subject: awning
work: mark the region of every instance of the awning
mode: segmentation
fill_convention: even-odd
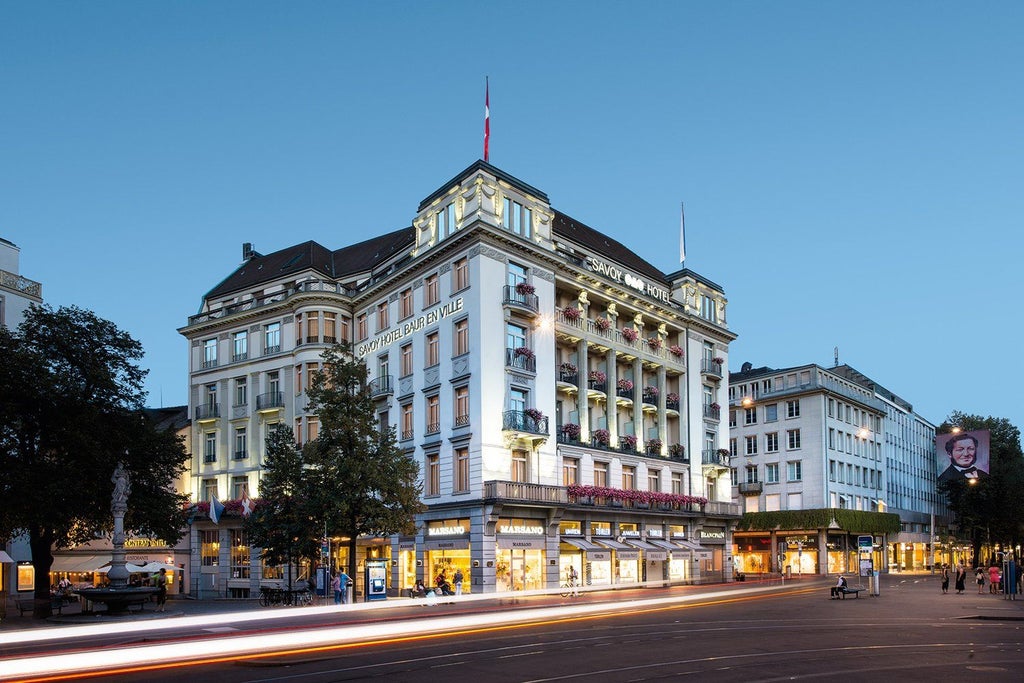
[[[684,539],[675,539],[673,542],[681,547],[695,552],[704,556],[711,556],[712,552],[709,548],[702,546],[695,542]]]
[[[590,542],[589,540],[582,538],[574,538],[562,537],[561,541],[586,552],[599,551],[604,551],[603,547]]]
[[[612,539],[600,538],[602,539],[595,539],[595,542],[609,549],[620,551],[627,551],[636,550],[633,547]]]
[[[4,551],[0,549],[0,563],[14,563],[14,560]]]
[[[650,543],[643,540],[629,538],[631,539],[624,539],[625,543],[635,548],[646,551],[659,551],[663,549],[656,547]]]
[[[77,555],[55,556],[50,572],[93,572],[111,561],[111,557],[108,553],[103,555]]]
[[[647,543],[670,552],[677,552],[681,549],[674,544],[666,541],[655,539],[648,539]]]

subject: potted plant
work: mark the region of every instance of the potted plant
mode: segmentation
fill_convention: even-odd
[[[635,450],[637,442],[637,437],[633,435],[623,435],[620,439],[622,446],[627,450]]]
[[[684,354],[683,348],[678,345],[671,345],[668,350],[672,354],[677,357],[681,358]]]
[[[724,359],[721,357],[714,357],[712,360],[713,363],[720,365],[724,364]]]
[[[579,439],[581,432],[581,428],[579,424],[571,423],[567,423],[562,426],[562,431],[566,438],[574,441]]]
[[[666,400],[668,403],[678,405],[680,398],[678,393],[673,392],[669,392],[666,396]]]
[[[621,331],[623,336],[627,341],[631,342],[635,342],[639,337],[639,332],[633,328],[628,327],[624,327]]]
[[[730,456],[730,450],[725,448],[721,448],[716,451],[719,456],[726,457]]]
[[[652,337],[647,340],[647,344],[652,350],[657,351],[661,348],[663,343],[661,339],[657,337]]]
[[[663,446],[663,442],[659,438],[654,438],[647,441],[646,449],[648,453],[656,454],[660,454]]]
[[[577,375],[578,369],[576,365],[570,362],[564,362],[559,365],[559,370],[562,375]]]
[[[535,287],[527,282],[518,282],[515,287],[516,292],[521,295],[531,295],[535,293]]]
[[[517,347],[514,351],[515,356],[520,357],[524,357],[528,359],[535,359],[535,354],[531,349],[527,347]]]
[[[595,442],[601,445],[607,445],[610,439],[610,432],[606,429],[597,429],[592,432],[592,437]]]
[[[720,405],[716,402],[714,402],[710,404],[710,408],[713,410],[720,410]]]
[[[589,372],[588,377],[589,382],[604,383],[607,378],[606,374],[603,371],[595,370]]]
[[[681,457],[685,454],[685,449],[683,445],[678,443],[669,445],[669,452],[670,456],[675,457]]]
[[[605,317],[599,317],[594,320],[594,325],[598,330],[603,332],[609,330],[611,326],[611,323],[609,319]]]
[[[658,387],[652,386],[646,386],[643,390],[643,397],[645,401],[652,403],[656,401],[659,395],[659,391]]]
[[[628,379],[624,378],[618,380],[617,385],[617,389],[624,391],[631,391],[634,386],[633,381]]]
[[[562,316],[567,320],[571,321],[575,321],[580,319],[582,315],[582,311],[575,305],[568,305],[561,309]]]
[[[524,414],[536,422],[540,422],[545,418],[542,412],[535,408],[528,408],[524,410]]]

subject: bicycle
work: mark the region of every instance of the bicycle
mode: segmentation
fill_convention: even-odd
[[[574,582],[570,580],[561,586],[561,597],[569,597],[571,596],[578,597],[579,594],[578,587]]]

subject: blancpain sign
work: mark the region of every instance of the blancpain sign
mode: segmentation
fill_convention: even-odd
[[[663,288],[622,270],[617,267],[601,261],[594,257],[587,257],[586,264],[591,271],[599,274],[619,284],[632,289],[640,293],[656,299],[665,303],[670,303],[669,291]]]
[[[444,318],[463,310],[463,298],[460,297],[454,301],[432,310],[418,317],[407,322],[393,330],[390,330],[370,341],[357,346],[357,353],[360,358],[381,349],[407,336],[439,321]]]

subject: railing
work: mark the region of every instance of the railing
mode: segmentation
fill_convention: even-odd
[[[534,312],[539,312],[539,297],[535,294],[530,294],[518,292],[515,285],[505,285],[503,288],[503,304],[508,304],[515,305]]]
[[[704,510],[705,514],[719,516],[733,516],[739,518],[742,514],[740,504],[736,503],[711,501],[706,504]]]
[[[219,403],[208,404],[197,406],[195,409],[195,420],[204,420],[220,418]]]
[[[429,435],[440,434],[440,423],[431,423],[426,426],[425,434]]]
[[[520,502],[527,502],[547,504],[559,504],[563,505],[569,503],[565,487],[529,483],[505,481],[486,481],[484,485],[484,498],[492,500],[512,500]]]
[[[627,399],[632,401],[634,397],[634,389],[617,388],[616,392],[616,396],[622,398]]]
[[[281,344],[272,345],[266,346],[263,352],[263,355],[269,355],[279,353],[281,350]]]
[[[305,292],[326,292],[349,296],[353,295],[356,291],[335,283],[316,281],[302,282],[293,289],[274,293],[266,296],[247,300],[236,304],[232,304],[207,312],[194,315],[189,317],[189,325],[205,322],[222,318],[235,313],[248,311],[273,304],[282,302],[295,295]]]
[[[720,419],[720,407],[716,405],[703,405],[703,416],[706,418],[718,420]]]
[[[741,495],[759,495],[763,490],[763,486],[762,482],[740,482],[738,485],[738,490]]]
[[[503,430],[508,431],[518,431],[536,434],[548,434],[548,417],[535,418],[523,411],[505,411],[503,414]]]
[[[414,430],[403,430],[401,433],[401,440],[409,440],[413,438],[414,434]]]
[[[235,451],[232,457],[236,460],[240,460],[247,459],[248,455],[247,451]]]
[[[243,361],[248,359],[248,351],[240,353],[234,354],[232,356],[232,362],[238,362]]]
[[[41,284],[37,282],[11,272],[4,270],[0,270],[0,284],[9,289],[17,291],[27,296],[41,298],[42,294]]]
[[[650,392],[645,390],[642,394],[642,402],[653,405],[657,405],[658,401],[659,394],[655,392]]]
[[[723,371],[721,362],[717,362],[713,359],[704,358],[702,361],[702,373],[711,376],[721,378]]]
[[[533,356],[525,355],[517,353],[515,349],[506,349],[506,367],[511,367],[531,372],[536,372],[536,358]]]
[[[636,439],[628,436],[621,436],[619,439],[619,450],[623,452],[630,453],[636,452]]]
[[[674,400],[670,400],[666,399],[666,409],[669,409],[678,411],[680,407],[680,402],[678,399]]]
[[[215,368],[219,365],[217,359],[211,359],[202,361],[202,369],[210,369]]]
[[[588,388],[592,390],[601,392],[606,394],[607,388],[607,381],[588,380]]]
[[[572,373],[561,371],[559,373],[559,381],[565,383],[576,385],[578,384],[578,373]]]
[[[724,454],[717,450],[713,449],[706,449],[702,451],[702,465],[713,465],[726,468],[730,468],[730,460],[731,456],[727,453]]]
[[[204,455],[204,459],[203,462],[206,463],[215,463],[217,459],[215,453],[214,455],[206,454],[208,455]]]
[[[470,424],[470,416],[467,414],[463,415],[456,415],[454,421],[454,427],[462,427],[466,426]]]
[[[280,408],[284,406],[284,397],[282,392],[268,392],[257,396],[256,407],[257,405],[257,410],[266,410],[274,408]]]
[[[368,384],[368,389],[371,396],[375,397],[394,393],[393,384],[391,375],[384,375],[371,380]]]

